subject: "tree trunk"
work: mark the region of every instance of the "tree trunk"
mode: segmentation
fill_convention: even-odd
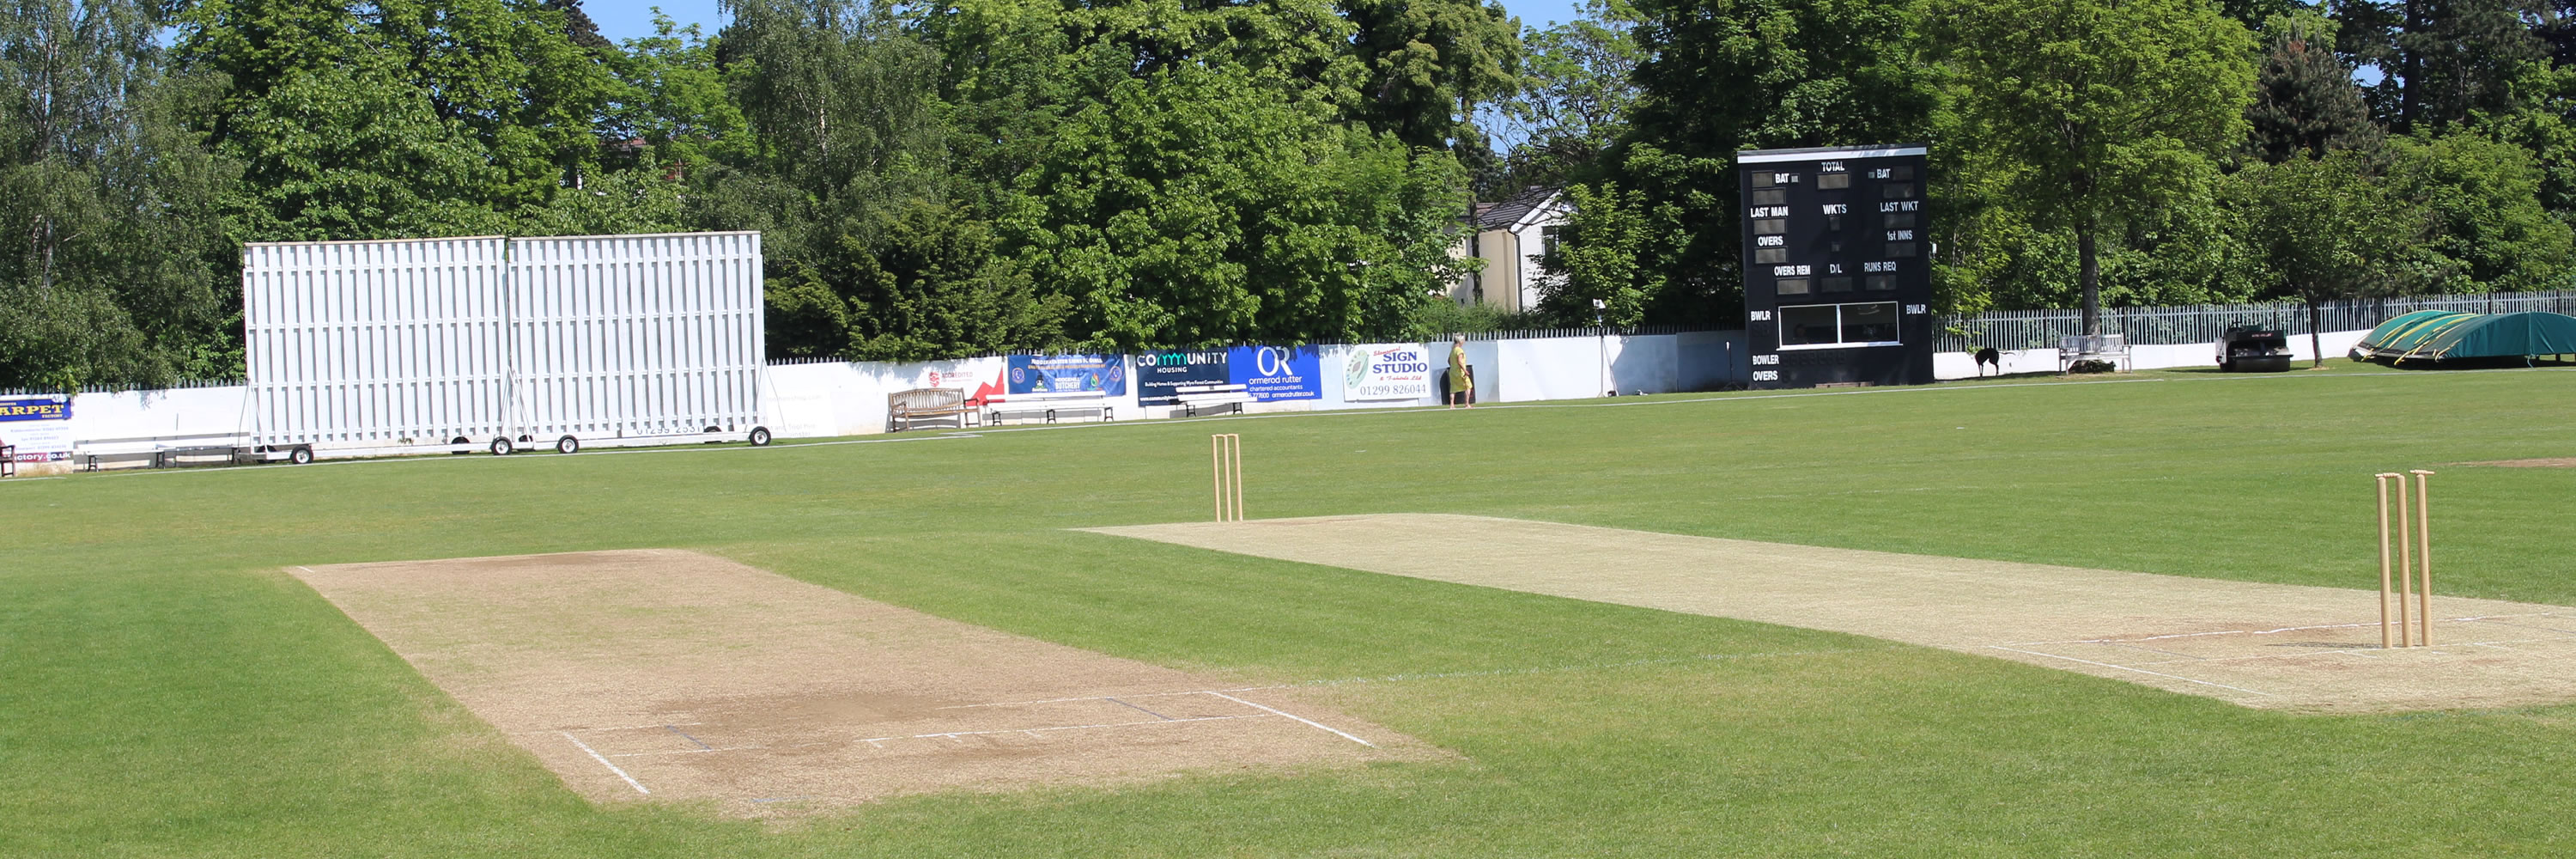
[[[2421,33],[2428,26],[2421,14],[2417,0],[2407,0],[2403,7],[2400,42],[2399,75],[2400,76],[2398,121],[2394,130],[2403,133],[2412,131],[2419,111],[2422,88],[2423,61],[2420,54],[2405,37]]]
[[[2101,334],[2098,279],[2099,273],[2096,239],[2097,224],[2092,217],[2087,216],[2077,223],[2077,236],[2079,247],[2082,320],[2083,333],[2089,336]]]
[[[2320,332],[2321,322],[2321,310],[2317,300],[2312,298],[2307,301],[2307,307],[2309,314],[2309,323],[2311,331],[2313,367],[2322,367],[2323,361]]]

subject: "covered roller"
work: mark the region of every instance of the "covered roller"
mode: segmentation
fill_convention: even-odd
[[[2438,311],[2418,311],[2395,317],[2373,329],[2353,350],[2355,360],[2374,360],[2394,365],[2492,366],[2501,363],[2529,363],[2545,358],[2576,356],[2576,317],[2547,312],[2484,314]]]

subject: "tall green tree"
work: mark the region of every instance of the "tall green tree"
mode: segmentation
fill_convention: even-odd
[[[2517,291],[2562,288],[2576,272],[2576,237],[2565,222],[2550,215],[2537,201],[2542,176],[2526,150],[2470,131],[2438,135],[2421,134],[2395,138],[2387,176],[2390,192],[2427,212],[2427,234],[2419,256],[2430,261],[2427,272],[2413,283],[2419,288],[2437,292]]]
[[[1484,158],[1492,150],[1474,119],[1480,107],[1510,95],[1516,89],[1522,52],[1518,21],[1493,0],[1339,0],[1339,8],[1356,29],[1351,46],[1368,73],[1356,112],[1374,130],[1391,133],[1409,146],[1452,150],[1466,157]]]
[[[67,390],[84,385],[156,385],[178,376],[225,377],[239,372],[237,320],[223,300],[232,290],[217,265],[230,256],[218,194],[232,179],[228,164],[210,156],[182,120],[201,106],[204,81],[166,75],[158,36],[162,23],[153,4],[112,0],[27,0],[0,12],[0,238],[0,352],[0,387],[28,386]]]
[[[2528,65],[2544,60],[2544,45],[2525,20],[2526,4],[2509,0],[2348,0],[2333,5],[2341,49],[2354,64],[2374,67],[2381,75],[2367,93],[2377,117],[2394,131],[2407,134],[2420,127],[2438,131],[2481,114],[2499,115],[2512,111],[2518,100],[2515,82]]]
[[[1524,33],[1523,78],[1516,93],[1499,104],[1497,112],[1511,146],[1506,160],[1507,178],[1495,191],[1534,185],[1557,185],[1598,172],[1600,158],[1626,133],[1639,93],[1633,77],[1647,55],[1634,36],[1637,12],[1624,0],[1584,0],[1578,19]]]
[[[1576,184],[1565,189],[1571,208],[1555,251],[1542,261],[1545,269],[1555,277],[1543,288],[1539,310],[1559,324],[1633,326],[1646,320],[1651,299],[1663,293],[1664,273],[1642,264],[1660,258],[1671,249],[1659,246],[1682,232],[1674,222],[1677,206],[1650,202],[1645,194],[1605,182],[1598,185]]]
[[[2246,110],[2253,146],[2264,160],[2275,164],[2294,156],[2319,157],[2331,149],[2370,148],[2384,136],[2372,117],[2350,69],[2334,52],[2335,32],[2333,21],[2314,14],[2278,17],[2267,25],[2269,47],[2257,72],[2256,96]]]
[[[2396,191],[2387,181],[2373,176],[2373,166],[2364,153],[2341,148],[2315,158],[2297,156],[2275,164],[2257,164],[2230,178],[2233,201],[2245,215],[2243,227],[2248,242],[2261,255],[2277,293],[2299,298],[2309,309],[2313,356],[2322,364],[2320,307],[2326,301],[2410,292],[2431,272],[2412,249],[2429,226],[2429,214]]]
[[[1043,290],[1071,299],[1068,335],[1075,341],[1107,348],[1133,349],[1246,341],[1301,342],[1393,335],[1434,290],[1453,280],[1445,250],[1466,205],[1454,163],[1444,154],[1409,149],[1394,138],[1336,125],[1270,92],[1248,70],[1179,66],[1119,84],[1105,101],[1070,115],[1040,162],[1018,180],[1012,206],[1002,219],[1006,234]]]
[[[178,19],[177,57],[182,69],[219,76],[228,85],[217,105],[196,119],[221,152],[242,162],[248,171],[241,192],[248,236],[275,239],[332,239],[502,232],[522,213],[548,205],[559,188],[579,183],[598,161],[600,124],[618,87],[599,56],[572,43],[562,12],[531,0],[394,0],[358,5],[301,0],[200,0]]]
[[[2084,330],[2100,334],[2101,239],[2138,215],[2204,194],[2215,174],[2214,156],[2242,140],[2254,77],[2252,40],[2241,24],[2194,0],[1933,0],[1927,26],[1936,54],[1953,69],[1951,102],[1960,133],[2006,177],[2012,194],[2029,206],[2040,226],[2071,230],[2076,244]]]

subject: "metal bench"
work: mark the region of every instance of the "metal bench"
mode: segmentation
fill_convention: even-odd
[[[238,435],[224,433],[132,438],[79,440],[73,444],[73,459],[84,471],[99,471],[105,463],[114,460],[147,459],[151,468],[164,468],[178,465],[183,458],[220,456],[227,462],[234,461],[244,444]],[[309,461],[309,455],[298,461]]]
[[[2076,362],[2086,360],[2105,360],[2124,371],[2133,369],[2130,350],[2123,334],[2103,334],[2099,335],[2065,335],[2060,338],[2059,359],[2061,373],[2067,372]]]
[[[1232,413],[1241,413],[1245,404],[1255,401],[1243,384],[1222,385],[1201,385],[1181,386],[1175,389],[1176,403],[1182,407],[1185,416],[1196,417],[1201,409],[1224,409],[1229,407]]]
[[[987,396],[984,401],[987,424],[998,425],[1008,416],[1041,417],[1047,423],[1055,423],[1062,414],[1088,412],[1095,414],[1104,422],[1113,420],[1112,407],[1106,394],[1098,391],[1065,391]]]
[[[962,389],[944,388],[925,388],[888,394],[887,432],[898,432],[916,427],[923,421],[953,422],[954,427],[960,429],[973,424],[977,409],[967,402]]]

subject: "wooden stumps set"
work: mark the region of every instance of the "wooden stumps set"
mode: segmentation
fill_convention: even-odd
[[[2428,601],[2432,590],[2429,530],[2429,477],[2435,472],[2413,469],[2415,487],[2410,494],[2406,475],[2392,472],[2375,474],[2378,491],[2379,563],[2381,575],[2380,602],[2381,648],[2430,646],[2431,614]],[[2410,643],[2407,601],[2415,598],[2415,632]],[[2395,509],[2394,550],[2395,567],[2392,571],[2391,509]],[[2392,593],[2396,596],[2393,627],[2390,607]]]
[[[1240,521],[1244,520],[1241,455],[1241,440],[1239,434],[1216,434],[1211,436],[1212,454],[1213,489],[1215,498],[1215,522]]]

